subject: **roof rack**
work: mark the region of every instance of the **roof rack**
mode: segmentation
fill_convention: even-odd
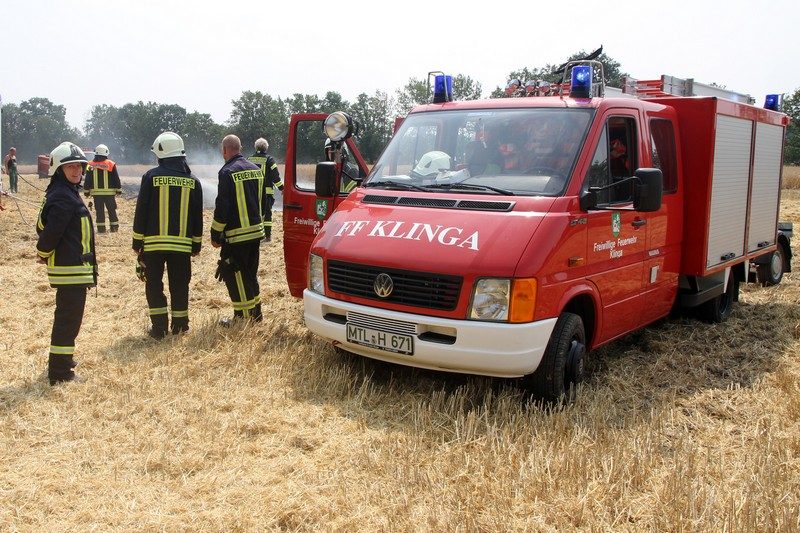
[[[630,77],[624,77],[622,92],[640,98],[646,98],[670,96],[711,96],[748,104],[755,104],[755,99],[748,94],[739,93],[722,88],[696,82],[692,79],[682,79],[674,76],[662,75],[660,79],[650,80],[640,80]]]

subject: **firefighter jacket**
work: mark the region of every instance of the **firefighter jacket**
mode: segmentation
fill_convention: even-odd
[[[214,242],[221,244],[225,242],[232,244],[262,239],[265,235],[263,220],[264,191],[263,184],[263,175],[259,167],[246,159],[241,154],[237,154],[226,162],[219,172],[219,181],[215,207],[211,229],[211,237]]]
[[[55,288],[62,286],[96,286],[97,265],[96,261],[93,223],[89,212],[79,194],[79,186],[71,183],[60,173],[52,177],[51,182],[47,188],[36,226],[38,237],[36,248],[38,256],[46,261],[48,277],[51,286]]]
[[[88,163],[84,184],[85,196],[113,196],[122,192],[120,179],[115,162],[104,156],[96,156],[94,160]]]
[[[273,187],[283,190],[283,185],[277,165],[273,157],[264,152],[259,151],[247,158],[247,159],[260,167],[264,176],[265,193],[268,195],[273,195],[274,191]]]
[[[133,249],[142,252],[163,252],[198,253],[201,249],[203,229],[203,203],[201,183],[193,176],[184,156],[159,159],[159,166],[149,170],[143,175],[135,210],[133,226]]]

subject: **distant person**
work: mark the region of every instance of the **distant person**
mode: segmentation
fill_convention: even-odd
[[[272,217],[272,210],[274,203],[274,189],[276,186],[282,192],[284,188],[277,165],[273,157],[267,154],[269,143],[265,138],[260,138],[255,141],[254,149],[257,151],[247,159],[260,167],[264,178],[264,223],[265,239],[267,242],[271,241]]]
[[[88,164],[84,186],[84,195],[93,197],[96,211],[97,233],[105,233],[107,228],[105,215],[105,211],[108,211],[111,232],[118,232],[119,224],[117,213],[117,206],[115,197],[122,192],[120,179],[115,162],[108,158],[109,150],[106,145],[100,144],[95,149],[94,159]]]
[[[357,178],[361,175],[358,166],[354,163],[350,161],[350,157],[349,150],[344,142],[341,146],[342,168],[341,181],[340,188],[340,192],[351,192],[358,184]],[[331,143],[330,139],[326,139],[324,146],[325,161],[334,162],[335,156],[335,151]]]
[[[18,172],[16,154],[16,148],[11,147],[4,159],[4,168],[9,177],[9,191],[12,193],[18,193]]]
[[[262,207],[260,201],[263,184],[261,169],[242,155],[240,139],[234,135],[227,135],[222,142],[222,155],[225,162],[218,174],[218,188],[211,232],[212,245],[216,248],[221,248],[216,277],[225,283],[233,305],[234,319],[245,319],[262,320],[261,302],[257,274],[259,263],[259,243],[265,236],[262,218]],[[232,320],[226,319],[220,322],[224,326],[231,325]]]
[[[137,262],[144,267],[140,276],[145,282],[145,290],[151,324],[148,334],[155,339],[163,339],[170,330],[175,335],[189,330],[189,284],[191,277],[191,257],[198,255],[201,250],[203,227],[203,200],[201,183],[194,177],[186,160],[183,139],[174,132],[164,132],[156,138],[151,149],[158,161],[158,166],[147,171],[143,176],[137,199],[134,218],[132,247],[137,256]],[[170,328],[167,301],[164,291],[163,277],[166,265],[168,275],[172,321]]]
[[[38,261],[47,265],[47,273],[51,287],[56,289],[55,308],[48,362],[48,378],[50,385],[75,380],[75,340],[82,324],[88,288],[96,285],[97,275],[93,224],[90,213],[79,194],[79,186],[88,161],[81,149],[73,143],[65,142],[56,147],[50,155],[49,172],[51,180],[46,190],[44,202],[39,213],[36,229],[39,236],[36,247]]]

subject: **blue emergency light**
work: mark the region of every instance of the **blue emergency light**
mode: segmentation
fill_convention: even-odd
[[[592,67],[589,65],[575,65],[572,69],[570,92],[570,96],[574,98],[591,98],[592,90]]]
[[[452,89],[452,75],[435,75],[433,103],[439,103],[448,102],[453,100]]]
[[[764,108],[769,110],[778,111],[780,110],[780,106],[781,94],[768,94],[765,101]]]

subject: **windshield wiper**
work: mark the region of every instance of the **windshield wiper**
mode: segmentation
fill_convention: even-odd
[[[433,184],[426,187],[426,188],[430,189],[434,188],[448,190],[457,189],[479,191],[491,191],[500,194],[512,196],[516,195],[512,191],[491,186],[474,184],[456,183],[450,184],[443,183],[439,184]]]
[[[383,180],[381,181],[371,181],[365,184],[364,183],[364,187],[383,187],[387,189],[408,190],[427,191],[427,189],[423,187],[416,185],[408,183],[399,182],[387,180]]]

